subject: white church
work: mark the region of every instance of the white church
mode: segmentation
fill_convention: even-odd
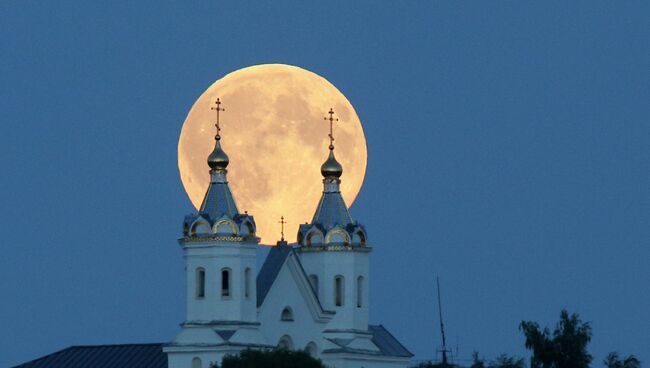
[[[339,189],[343,168],[335,158],[332,135],[328,158],[320,168],[323,178],[323,193],[310,223],[299,225],[297,243],[289,244],[282,239],[270,250],[260,270],[256,268],[259,240],[253,215],[239,211],[227,181],[228,158],[221,145],[218,125],[215,147],[207,160],[210,170],[210,183],[201,206],[197,213],[185,217],[180,245],[182,249],[186,284],[186,317],[176,338],[170,343],[87,346],[73,346],[16,367],[107,368],[117,367],[164,368],[208,368],[220,363],[225,354],[237,354],[244,349],[266,349],[281,348],[303,350],[320,359],[330,368],[387,368],[408,367],[412,355],[383,325],[370,325],[368,321],[371,248],[364,227],[351,217]]]

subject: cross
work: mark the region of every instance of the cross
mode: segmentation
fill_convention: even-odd
[[[221,129],[219,123],[219,119],[220,113],[221,111],[225,111],[225,109],[220,107],[221,103],[220,99],[218,97],[215,103],[216,105],[216,107],[212,107],[209,109],[216,111],[217,113],[217,120],[215,126],[217,129],[217,134],[215,138],[218,140],[220,139],[220,131]]]
[[[333,122],[335,121],[339,121],[339,119],[337,118],[333,118],[334,111],[331,107],[328,113],[330,115],[328,119],[328,117],[324,117],[324,120],[329,120],[330,124],[330,134],[329,132],[330,144],[329,149],[332,150],[334,149],[333,143],[334,139],[333,134]]]
[[[283,216],[281,216],[281,221],[277,222],[281,224],[281,241],[284,241],[284,224],[287,224],[286,220],[285,222]]]

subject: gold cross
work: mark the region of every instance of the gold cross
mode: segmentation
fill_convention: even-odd
[[[220,124],[219,120],[220,114],[221,111],[225,111],[225,109],[220,107],[221,103],[220,99],[218,97],[215,103],[217,107],[213,107],[209,108],[217,112],[217,120],[215,126],[217,129],[217,134],[215,138],[218,140],[220,139],[220,131],[221,129],[219,124]]]
[[[333,134],[333,122],[335,121],[339,121],[339,119],[337,118],[333,118],[334,111],[331,107],[328,113],[329,114],[329,118],[324,116],[324,120],[329,120],[330,124],[330,134],[329,132],[330,144],[329,149],[332,150],[334,149],[333,143],[334,139]]]
[[[286,220],[285,222],[283,216],[281,216],[281,221],[278,222],[281,224],[281,241],[284,241],[284,224],[287,224]]]

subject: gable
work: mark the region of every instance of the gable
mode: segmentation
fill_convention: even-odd
[[[315,320],[322,322],[329,320],[335,313],[323,309],[298,257],[293,249],[286,245],[279,245],[272,248],[267,257],[257,277],[257,305],[260,309],[266,300],[270,290],[277,287],[282,288],[282,292],[287,292],[287,287],[295,287],[297,292],[301,295]],[[286,282],[279,286],[277,281],[280,273],[286,269],[289,273],[294,282],[288,283],[293,286],[286,285]]]

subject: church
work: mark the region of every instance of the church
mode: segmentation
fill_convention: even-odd
[[[408,366],[412,355],[383,325],[371,325],[368,320],[371,247],[364,227],[351,216],[340,192],[340,186],[343,167],[336,159],[331,128],[334,112],[330,109],[330,144],[327,158],[320,168],[323,179],[323,191],[311,221],[299,226],[296,244],[288,244],[283,237],[268,253],[260,270],[256,268],[259,243],[253,214],[240,213],[227,181],[229,158],[222,146],[218,118],[214,149],[207,159],[210,172],[210,182],[199,210],[183,219],[180,243],[184,265],[186,315],[178,334],[170,343],[90,346],[74,346],[17,366],[21,368],[59,367],[63,368],[92,367],[96,368],[129,367],[152,368],[209,368],[221,363],[222,357],[248,349],[269,349],[280,348],[302,350],[323,361],[330,368],[395,368]]]

